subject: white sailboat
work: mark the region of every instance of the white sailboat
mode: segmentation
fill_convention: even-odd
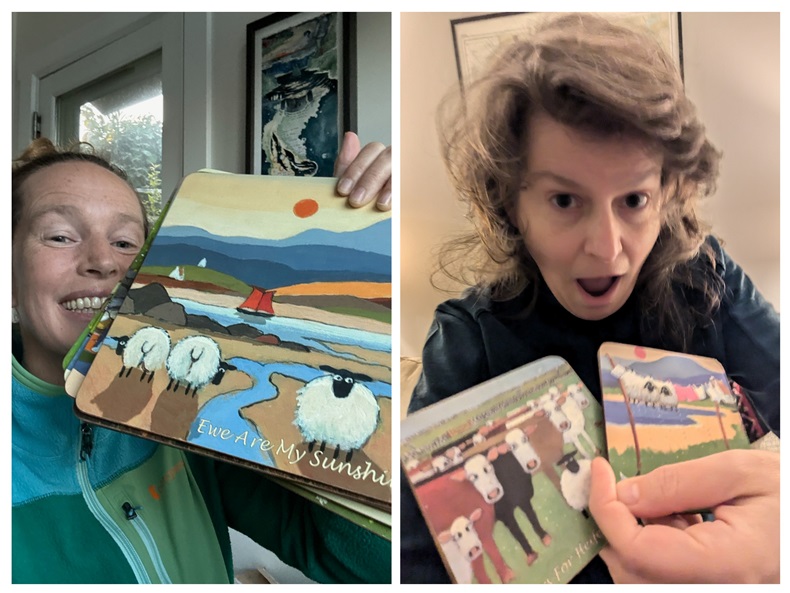
[[[184,270],[183,266],[176,266],[169,275],[169,277],[180,281],[184,281]]]

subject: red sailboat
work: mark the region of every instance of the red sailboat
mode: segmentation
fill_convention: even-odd
[[[272,300],[275,292],[274,290],[268,290],[253,286],[251,294],[247,298],[236,310],[240,312],[263,316],[273,316],[274,313]]]

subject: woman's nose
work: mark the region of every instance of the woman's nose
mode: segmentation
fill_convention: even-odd
[[[594,214],[589,220],[585,245],[585,252],[605,262],[613,262],[622,251],[622,235],[620,222],[613,211],[607,209]]]
[[[79,269],[80,273],[87,275],[102,277],[107,277],[112,276],[118,273],[120,269],[120,265],[116,251],[112,245],[105,239],[97,238],[92,238],[83,242]]]

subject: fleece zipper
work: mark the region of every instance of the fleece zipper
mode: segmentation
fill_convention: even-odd
[[[133,507],[130,502],[125,502],[122,506],[123,511],[143,542],[153,562],[161,583],[168,584],[172,583],[166,570],[153,537],[142,517],[138,513],[142,507]]]
[[[87,464],[93,448],[93,437],[91,427],[85,423],[81,423],[81,443],[77,465],[77,476],[83,497],[90,511],[115,541],[128,561],[138,583],[151,584],[151,581],[142,561],[130,541],[108,513],[104,509],[98,499],[89,481]]]

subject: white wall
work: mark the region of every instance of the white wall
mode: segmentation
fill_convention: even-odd
[[[682,28],[686,87],[713,141],[724,153],[718,192],[703,208],[703,217],[713,224],[714,231],[725,240],[729,254],[741,264],[767,299],[779,309],[779,15],[775,13],[682,13]],[[452,296],[435,290],[428,281],[435,259],[428,256],[444,239],[467,225],[444,172],[438,150],[435,117],[437,103],[457,82],[450,20],[479,13],[403,13],[401,23],[401,356],[419,356],[436,304]]]
[[[443,96],[458,84],[450,21],[473,13],[403,13],[401,17],[401,228],[401,356],[419,356],[436,305],[449,296],[433,289],[429,280],[434,263],[432,252],[447,237],[468,226],[457,204],[438,152],[438,139],[435,122],[436,107]]]
[[[703,205],[703,217],[713,224],[714,231],[725,239],[728,252],[746,271],[766,298],[779,310],[779,262],[780,96],[779,54],[780,55],[779,13],[682,13],[686,91],[695,102],[712,141],[724,153],[717,194]]]

